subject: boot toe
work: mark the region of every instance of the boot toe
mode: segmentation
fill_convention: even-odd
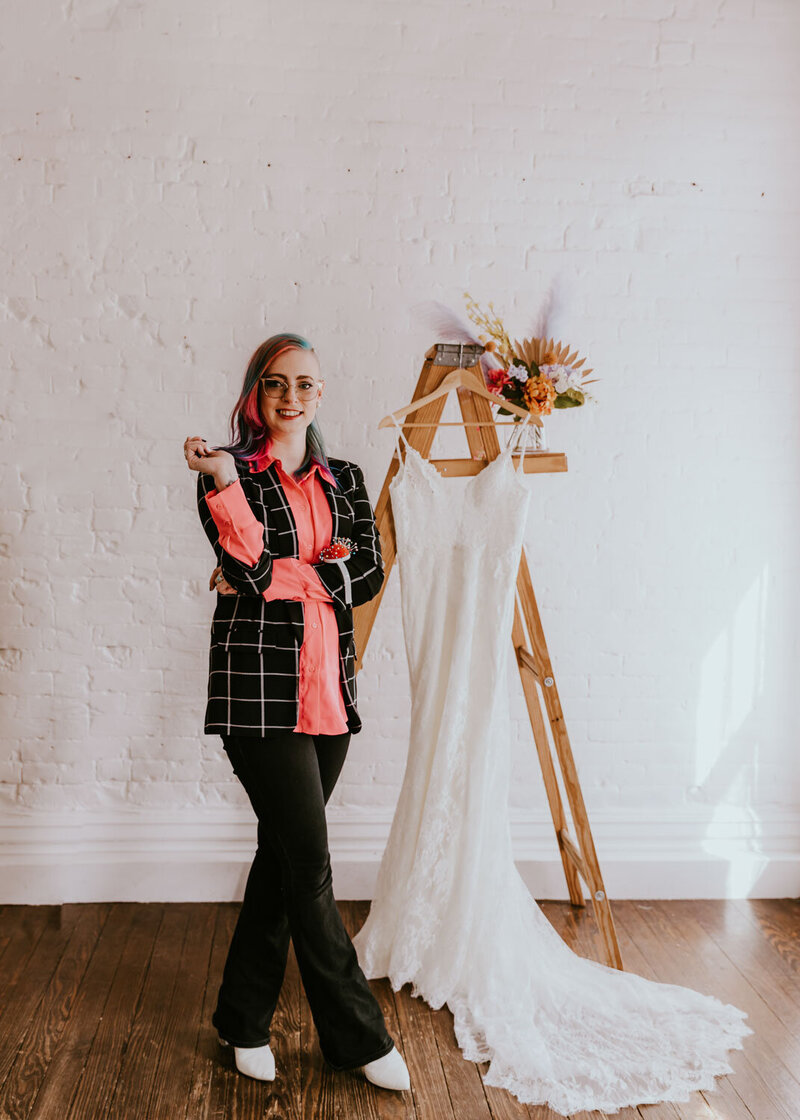
[[[272,1081],[275,1077],[275,1060],[269,1044],[261,1047],[247,1048],[234,1047],[236,1066],[240,1073],[255,1079],[266,1081]]]
[[[374,1084],[384,1088],[400,1091],[410,1089],[410,1079],[407,1067],[402,1057],[395,1047],[386,1054],[362,1067],[365,1077]]]

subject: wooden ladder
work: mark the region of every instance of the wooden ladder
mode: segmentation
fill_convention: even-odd
[[[581,879],[587,885],[599,931],[606,963],[621,970],[623,966],[610,905],[601,874],[576,767],[566,727],[524,548],[518,570],[512,639],[571,903],[577,906],[585,905]],[[489,401],[465,388],[456,388],[463,421],[482,421],[485,425],[465,428],[472,459],[431,459],[443,475],[451,476],[475,474],[501,452]],[[373,625],[396,555],[396,539],[388,487],[400,464],[394,454],[374,510],[380,535],[385,578],[379,595],[354,610],[354,629],[357,655],[356,672],[360,669]],[[433,392],[450,371],[461,368],[473,369],[483,378],[478,362],[483,347],[436,344],[427,353],[412,401]],[[402,429],[409,443],[427,459],[447,397],[443,396],[426,404],[413,414],[415,424],[432,426]],[[524,457],[524,473],[548,473],[567,470],[566,455],[547,451],[528,451]],[[576,836],[570,834],[558,779],[560,773]],[[548,738],[545,719],[549,722],[555,754]]]

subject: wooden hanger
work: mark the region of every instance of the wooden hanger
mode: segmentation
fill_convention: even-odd
[[[436,390],[398,409],[381,419],[378,428],[389,427],[393,422],[393,417],[399,421],[422,406],[448,393],[455,388],[463,387],[495,404],[501,403],[504,409],[524,418],[530,415],[533,423],[542,427],[542,421],[538,414],[532,413],[489,391],[482,380],[474,370],[460,368],[453,370],[444,377]],[[461,421],[426,423],[409,422],[404,426],[413,427],[470,426],[491,424],[496,427],[502,424],[516,423],[513,421]]]

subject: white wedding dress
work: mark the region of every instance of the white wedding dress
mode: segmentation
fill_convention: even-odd
[[[713,1087],[714,1076],[732,1071],[725,1054],[751,1032],[740,1009],[688,988],[656,982],[585,959],[568,948],[531,897],[513,861],[508,806],[510,767],[507,679],[516,580],[530,497],[524,473],[514,469],[510,441],[499,457],[466,481],[446,479],[406,441],[407,453],[390,485],[401,586],[401,604],[412,697],[409,756],[369,915],[354,941],[360,963],[368,978],[388,977],[395,991],[406,983],[434,1009],[446,1003],[453,1013],[456,1038],[466,1060],[491,1062],[484,1082],[509,1090],[525,1103],[547,1103],[562,1114],[663,1101],[685,1101],[692,1090]]]

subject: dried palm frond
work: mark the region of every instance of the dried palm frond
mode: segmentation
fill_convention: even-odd
[[[581,369],[587,359],[575,360],[578,356],[578,350],[571,353],[568,346],[552,339],[534,337],[521,340],[514,340],[513,345],[515,354],[530,366],[534,362],[537,366],[546,365],[562,365],[570,367],[576,371],[580,370],[581,378],[585,379],[592,369]]]

